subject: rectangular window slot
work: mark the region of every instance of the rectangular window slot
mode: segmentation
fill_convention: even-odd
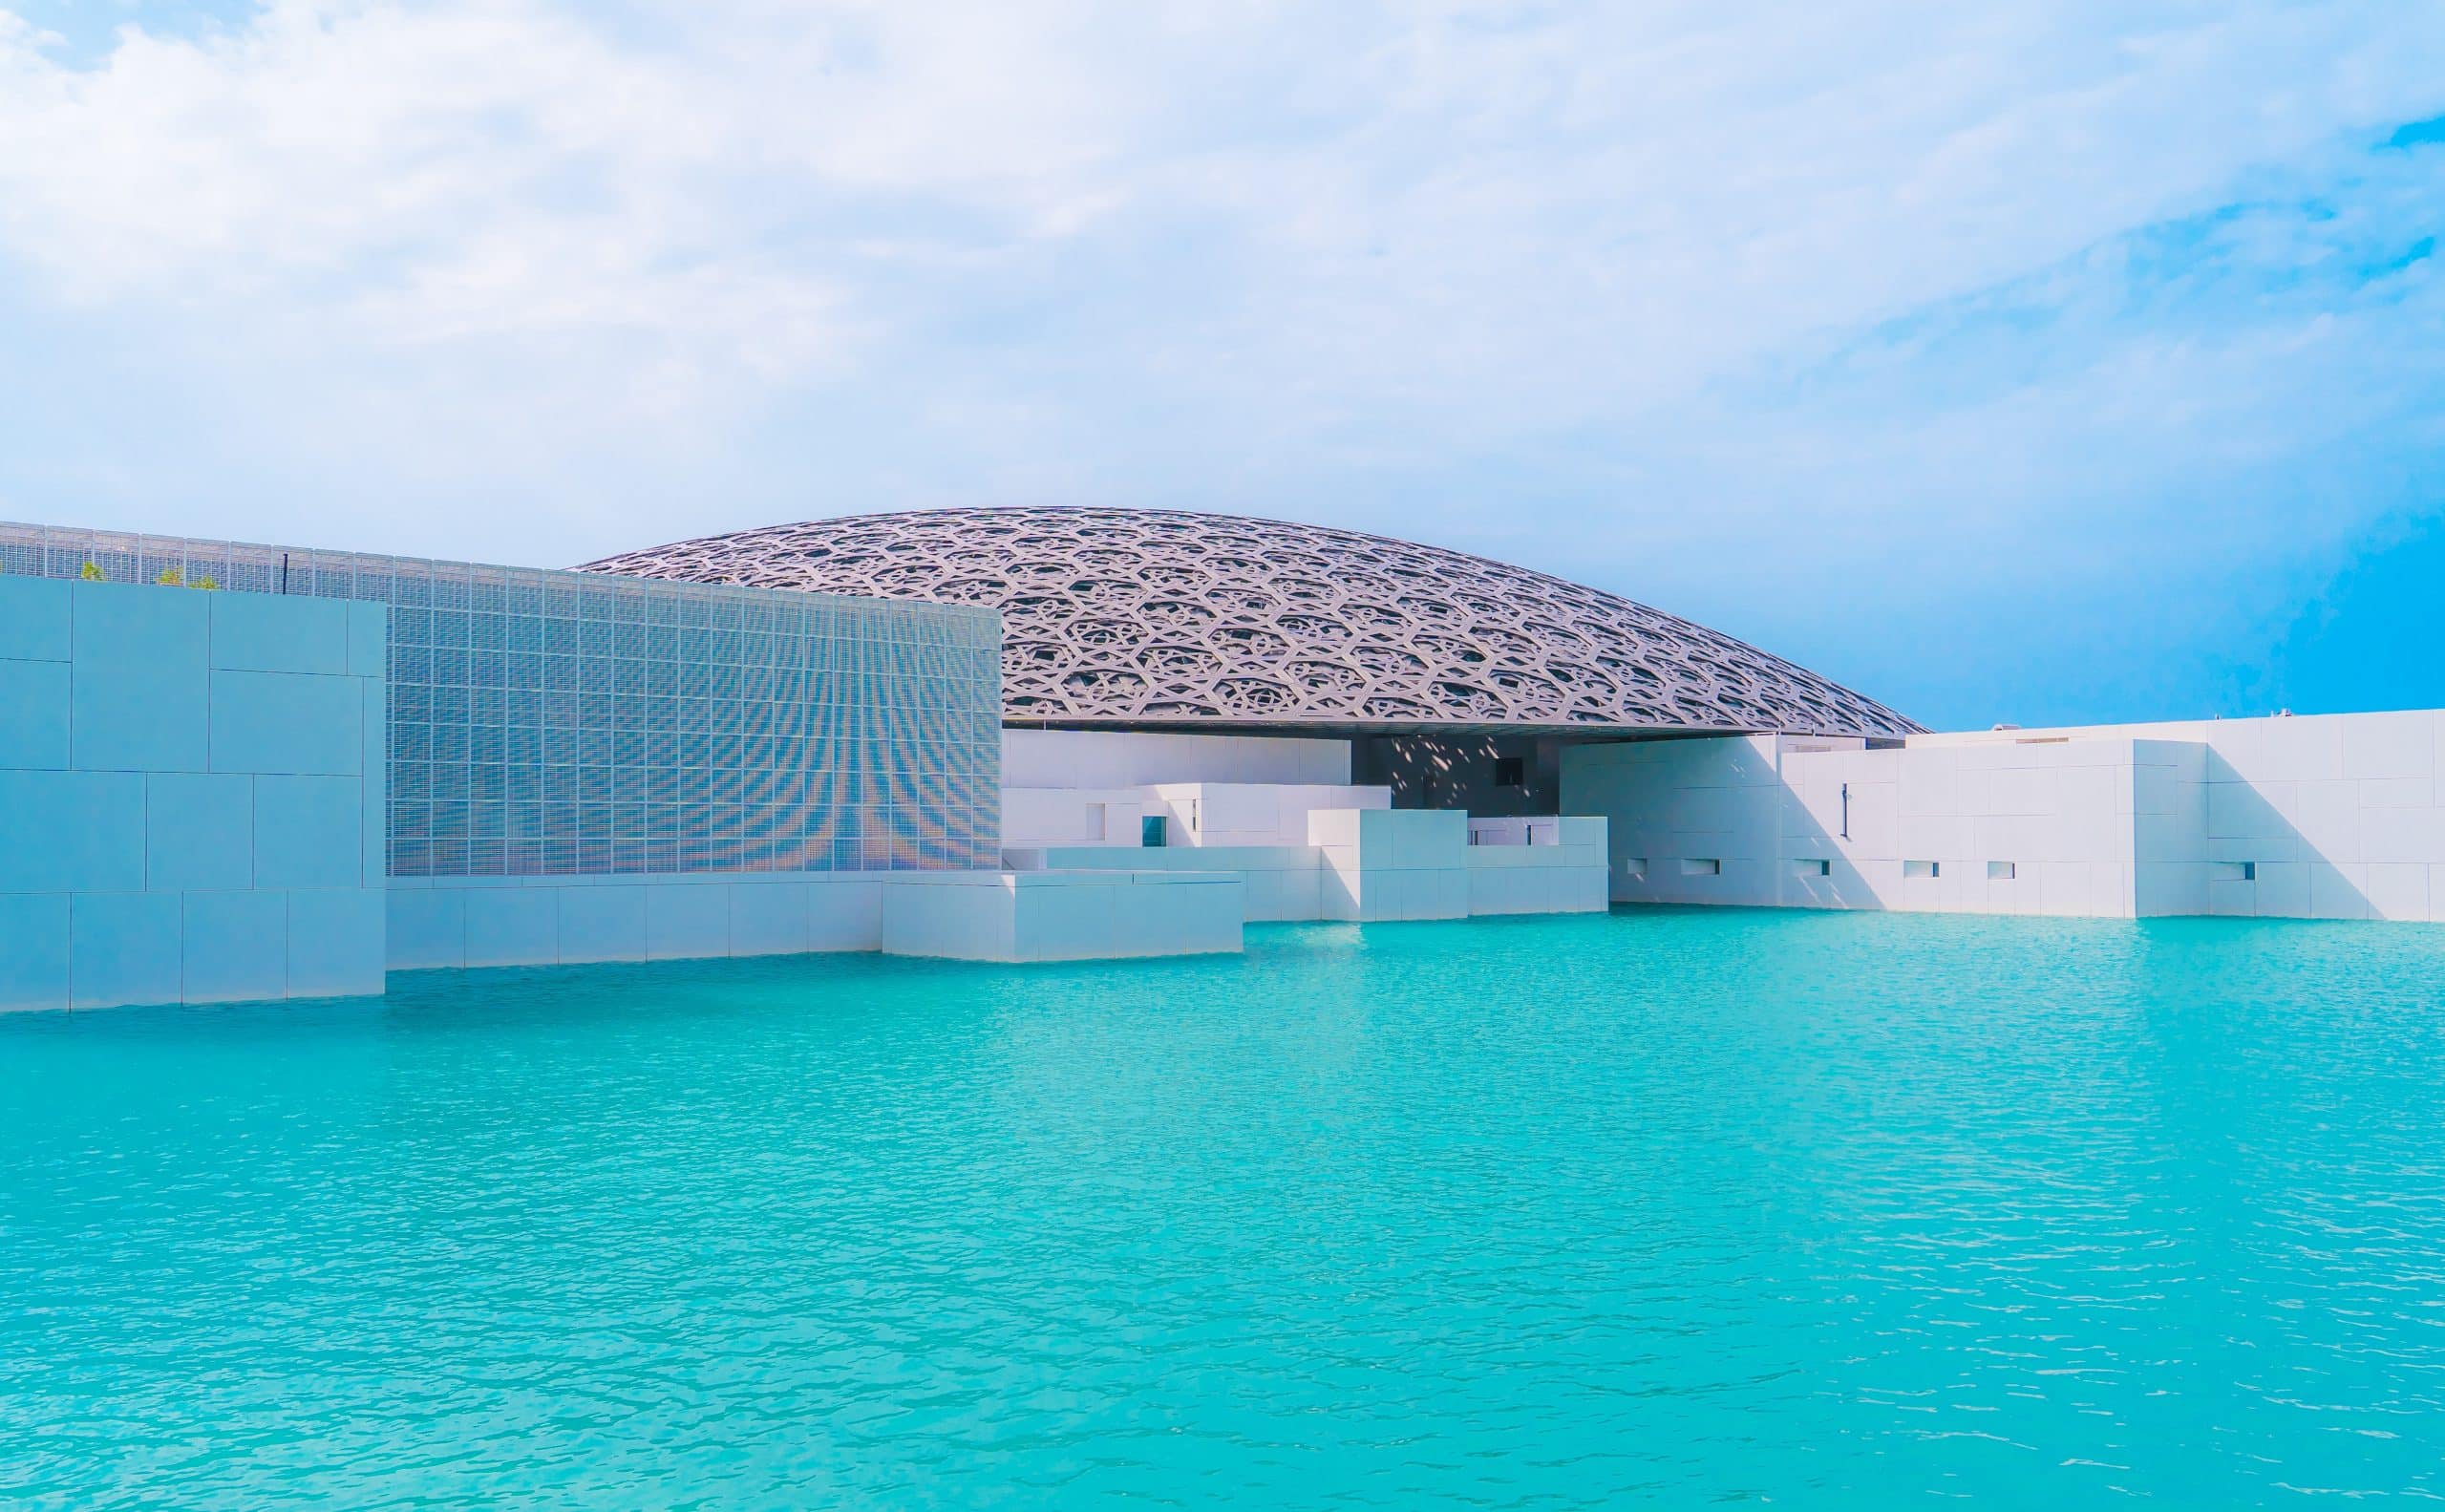
[[[1516,756],[1499,756],[1494,759],[1494,784],[1499,787],[1521,787],[1525,785],[1524,771],[1524,758]]]
[[[1722,863],[1720,859],[1684,859],[1681,862],[1681,873],[1686,876],[1715,876],[1721,874]]]
[[[1830,878],[1830,859],[1798,859],[1792,862],[1795,874],[1807,878]]]
[[[2254,882],[2256,878],[2256,863],[2252,862],[2227,862],[2213,863],[2212,875],[2215,880]]]
[[[1905,879],[1933,879],[1940,875],[1940,863],[1932,861],[1905,861],[1903,864],[1903,874]]]
[[[1987,876],[1989,881],[2007,881],[2017,879],[2016,863],[2011,862],[1991,861],[1987,863]]]
[[[1645,878],[1648,861],[1642,857],[1629,857],[1623,860],[1622,869],[1626,878]]]

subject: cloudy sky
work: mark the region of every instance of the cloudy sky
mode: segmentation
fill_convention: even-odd
[[[940,503],[1143,502],[1374,528],[1543,567],[1718,625],[1940,725],[2445,704],[2445,294],[2434,255],[2445,214],[2445,6],[2407,2],[1652,0],[1645,5],[708,0],[0,0],[0,517],[551,564],[736,526]]]

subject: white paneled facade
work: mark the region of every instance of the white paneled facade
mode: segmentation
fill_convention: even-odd
[[[1607,863],[1609,895],[1626,901],[2117,916],[2206,914],[2445,920],[2445,820],[2437,799],[2439,713],[2422,712],[1913,736],[1896,746],[1772,735],[1580,747],[1564,754],[1564,806],[1612,820]]]

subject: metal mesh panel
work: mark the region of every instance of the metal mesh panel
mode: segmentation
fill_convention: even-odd
[[[998,862],[1000,625],[992,611],[737,587],[627,581],[596,575],[0,523],[0,572],[357,600],[389,606],[390,874],[406,877],[992,866]]]
[[[1072,725],[1426,730],[1491,726],[1588,730],[1903,735],[1920,728],[1889,709],[1754,647],[1626,599],[1481,558],[1346,530],[1147,508],[949,508],[811,522],[677,543],[606,559],[585,569],[663,580],[736,584],[991,607],[1005,616],[1004,711],[1010,719]]]

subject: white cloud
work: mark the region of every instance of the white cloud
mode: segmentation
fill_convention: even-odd
[[[2218,548],[2264,559],[2317,461],[2434,390],[2434,298],[2371,293],[2334,271],[2440,214],[2418,173],[2363,160],[2392,126],[2445,108],[2445,9],[2394,3],[1772,4],[1532,5],[701,0],[279,0],[231,23],[130,29],[75,54],[0,23],[0,319],[67,365],[6,438],[13,512],[266,535],[330,494],[355,500],[369,544],[550,561],[776,516],[962,500],[1133,500],[1290,513],[1477,542],[1698,607],[1735,602],[1745,573],[1789,585],[1832,559],[1907,590],[1940,574],[1890,564],[1889,539],[1997,583],[2151,550],[2194,519],[2201,486],[2230,485]],[[101,392],[146,410],[143,456],[62,416]],[[2329,501],[2340,537],[2388,505],[2375,493]]]

